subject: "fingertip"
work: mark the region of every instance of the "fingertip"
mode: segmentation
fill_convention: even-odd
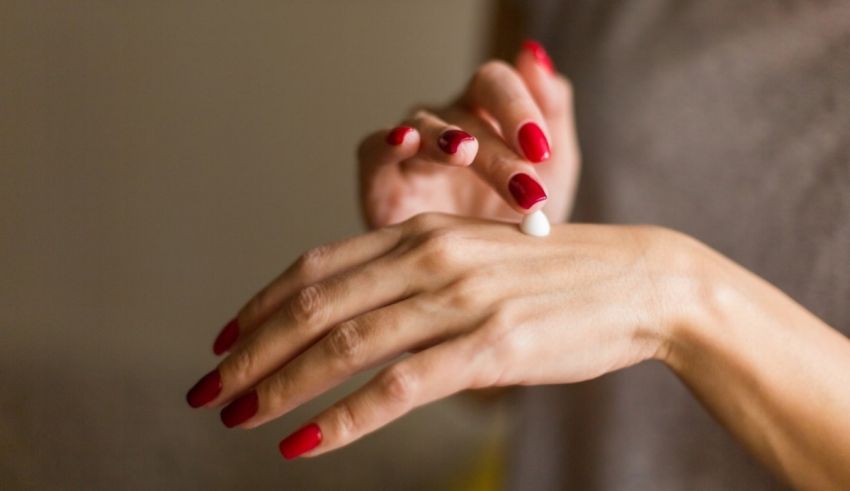
[[[219,416],[223,425],[228,428],[233,428],[242,425],[257,414],[259,407],[259,398],[256,390],[252,390],[247,393],[230,402],[228,405],[221,409]]]
[[[562,74],[556,71],[548,55],[539,44],[532,41],[529,45],[524,43],[517,56],[516,63],[517,70],[526,83],[541,111],[546,118],[560,118],[569,114],[568,108],[572,106],[572,86],[569,80]]]
[[[524,215],[529,215],[543,210],[548,200],[548,197],[544,197],[539,201],[534,204],[528,209],[522,209],[521,212]]]
[[[548,197],[546,190],[537,178],[522,172],[513,175],[508,182],[508,191],[513,200],[512,204],[519,207],[519,211],[524,214],[532,212],[541,209]]]
[[[532,163],[541,163],[549,159],[551,155],[550,146],[546,135],[541,126],[534,122],[530,121],[522,125],[519,129],[517,135],[518,142],[524,156]]]
[[[361,171],[368,176],[393,167],[392,165],[415,155],[419,146],[419,134],[416,129],[406,125],[402,125],[389,129],[377,130],[361,141],[357,151],[358,160]]]
[[[438,139],[438,145],[443,152],[449,155],[453,155],[457,154],[462,144],[476,140],[474,136],[462,130],[454,128],[456,129],[449,129],[441,133]]]
[[[533,60],[538,67],[550,75],[553,75],[557,73],[555,65],[544,46],[538,41],[530,38],[522,41],[520,52],[517,57],[521,57],[526,54],[531,60]]]
[[[384,139],[386,143],[392,146],[399,146],[403,144],[410,134],[416,131],[413,127],[405,125],[401,125],[394,128],[388,131]]]
[[[219,396],[222,390],[222,378],[219,369],[214,369],[205,375],[189,389],[186,395],[186,402],[193,408],[199,408],[208,405]]]
[[[212,350],[215,355],[218,356],[222,355],[231,349],[238,339],[240,332],[240,330],[238,318],[234,317],[221,330],[214,341]]]
[[[420,149],[421,135],[417,128],[406,124],[395,127],[388,131],[384,140],[384,147],[392,156],[393,161],[398,162],[412,157],[418,153]]]
[[[289,460],[304,456],[305,457],[318,446],[323,440],[323,433],[319,426],[315,423],[309,423],[296,431],[279,442],[278,447],[279,452],[284,459]]]
[[[460,129],[455,128],[447,130],[440,134],[438,141],[438,146],[448,158],[442,161],[449,165],[464,167],[468,166],[473,162],[478,150],[478,140],[472,135]]]
[[[473,137],[472,139],[462,142],[454,159],[450,159],[449,164],[458,166],[459,167],[467,167],[471,165],[478,153],[479,143],[477,139]]]

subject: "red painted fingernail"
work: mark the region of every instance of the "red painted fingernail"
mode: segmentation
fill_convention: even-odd
[[[518,136],[519,144],[527,159],[534,163],[542,162],[550,157],[550,148],[546,136],[536,123],[530,122],[525,124],[519,129]]]
[[[461,130],[447,130],[441,134],[438,141],[438,145],[445,153],[453,155],[457,152],[458,148],[462,142],[476,139],[471,135]]]
[[[522,44],[522,48],[530,52],[536,60],[539,63],[551,73],[555,72],[554,63],[542,44],[535,40],[527,39]]]
[[[547,196],[541,185],[532,177],[524,173],[520,173],[512,177],[509,182],[509,191],[521,208],[527,209],[531,208],[534,204],[547,198]]]
[[[220,355],[229,350],[239,337],[239,324],[237,318],[234,318],[224,326],[214,341],[213,349],[214,355]]]
[[[403,143],[404,139],[409,132],[413,131],[413,128],[408,126],[398,126],[389,132],[386,137],[386,142],[391,145],[397,146]]]
[[[279,444],[279,450],[283,457],[289,460],[293,459],[315,448],[322,440],[322,434],[318,425],[312,423],[303,427],[284,439]]]
[[[254,416],[258,409],[258,394],[253,390],[243,395],[232,402],[221,411],[220,416],[221,420],[227,428],[231,428],[240,424]]]
[[[221,375],[217,369],[210,372],[199,380],[187,393],[186,400],[191,407],[196,408],[203,406],[216,398],[221,391],[222,387]]]

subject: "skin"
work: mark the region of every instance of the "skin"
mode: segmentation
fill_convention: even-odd
[[[537,64],[528,53],[520,53],[515,69],[505,64],[485,65],[458,101],[437,111],[416,113],[408,123],[416,127],[415,137],[394,148],[383,141],[386,129],[366,137],[360,151],[364,213],[374,231],[308,251],[239,310],[240,341],[219,365],[223,389],[209,407],[221,406],[252,389],[258,391],[259,411],[240,426],[251,429],[281,416],[365,369],[387,364],[370,382],[310,420],[322,429],[322,443],[304,456],[316,456],[348,444],[415,408],[467,389],[583,381],[651,359],[666,364],[745,447],[788,482],[803,489],[850,489],[850,341],[775,288],[704,245],[680,233],[660,227],[560,224],[545,239],[524,236],[515,225],[518,210],[505,192],[506,178],[517,168],[544,181],[551,193],[545,210],[554,218],[567,216],[579,165],[566,82]],[[533,167],[521,158],[514,140],[516,121],[532,119],[546,125],[553,151],[550,161]],[[451,158],[434,151],[433,140],[448,127],[461,127],[477,137]],[[470,92],[498,93],[501,83],[516,95],[516,81],[526,83],[528,97],[496,99],[526,113],[500,119],[491,99]],[[435,209],[460,215],[424,213]],[[493,220],[508,216],[514,223]]]
[[[363,140],[358,150],[361,202],[365,220],[372,228],[400,222],[422,212],[442,212],[482,218],[515,220],[518,214],[530,213],[545,206],[545,212],[552,222],[564,222],[569,213],[578,176],[580,158],[572,111],[572,91],[566,79],[542,66],[527,49],[518,54],[514,67],[499,60],[483,64],[471,78],[461,96],[447,106],[430,110],[419,109],[401,124],[415,128],[399,146],[388,145],[385,140],[390,128],[375,131]],[[536,122],[546,134],[552,154],[546,162],[535,165],[524,159],[517,140],[518,129],[524,122]],[[550,198],[526,210],[518,206],[508,192],[508,180],[517,173],[529,174],[542,184]],[[458,127],[474,135],[476,140],[462,143],[456,155],[450,156],[439,149],[436,143],[441,132]]]

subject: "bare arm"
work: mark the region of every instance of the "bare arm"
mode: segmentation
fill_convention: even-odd
[[[695,270],[688,277],[697,281],[683,289],[697,298],[690,303],[698,308],[690,322],[683,322],[674,330],[665,360],[702,402],[753,454],[795,486],[808,489],[850,489],[850,341],[771,285],[728,260],[701,246],[698,260],[690,262]]]

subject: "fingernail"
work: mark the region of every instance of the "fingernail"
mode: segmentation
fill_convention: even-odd
[[[446,153],[452,155],[456,154],[458,148],[462,142],[476,139],[468,133],[461,130],[448,130],[443,132],[439,138],[438,143],[439,147]]]
[[[227,428],[231,428],[240,424],[254,416],[258,409],[258,396],[255,390],[252,391],[240,397],[232,402],[221,411],[220,416],[221,420]]]
[[[398,126],[389,132],[386,137],[386,142],[391,145],[397,146],[403,143],[404,139],[409,132],[413,131],[413,128],[408,126]]]
[[[239,324],[237,318],[234,318],[226,324],[215,339],[213,347],[213,351],[215,355],[220,355],[229,350],[237,340],[239,335]]]
[[[279,444],[279,450],[283,457],[289,460],[293,459],[317,447],[322,440],[322,434],[318,425],[312,423],[298,430],[283,440]]]
[[[187,393],[186,400],[191,407],[196,408],[203,406],[216,398],[221,391],[222,387],[221,377],[217,368],[200,379]]]
[[[530,122],[523,125],[519,130],[518,139],[523,152],[528,160],[534,163],[539,163],[549,158],[550,154],[550,148],[546,136],[536,123]]]
[[[542,44],[535,40],[528,39],[523,42],[522,47],[527,50],[533,55],[537,62],[547,69],[550,73],[554,73],[555,71],[554,63]]]
[[[541,185],[532,177],[524,173],[520,173],[512,177],[509,182],[509,191],[519,206],[525,209],[531,208],[534,204],[547,198],[547,196]]]

